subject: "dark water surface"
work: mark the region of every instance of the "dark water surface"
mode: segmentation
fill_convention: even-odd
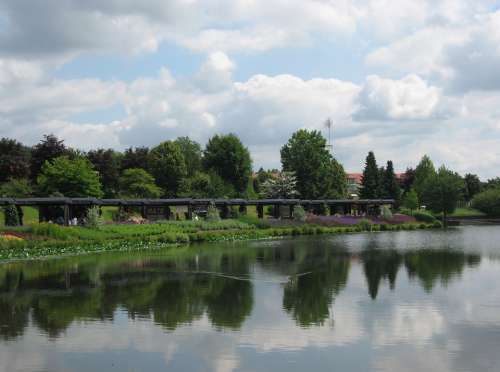
[[[277,371],[500,371],[500,226],[458,228],[447,232],[435,231],[398,232],[223,244],[153,252],[104,254],[42,261],[0,264],[0,372],[29,371]]]

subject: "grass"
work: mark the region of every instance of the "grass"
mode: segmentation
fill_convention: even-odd
[[[10,228],[0,228],[0,232],[5,232],[23,239],[10,239],[0,238],[0,259],[22,259],[58,255],[78,254],[94,252],[151,249],[177,245],[183,245],[196,242],[217,242],[256,239],[264,239],[288,236],[351,233],[369,231],[388,231],[411,230],[436,227],[436,225],[423,223],[414,223],[394,225],[379,225],[363,223],[350,226],[334,227],[318,226],[309,224],[272,226],[263,221],[251,216],[243,216],[238,220],[223,220],[215,222],[199,221],[163,221],[154,224],[134,225],[104,225],[97,228],[73,227],[65,227],[53,224],[36,224],[29,226]]]

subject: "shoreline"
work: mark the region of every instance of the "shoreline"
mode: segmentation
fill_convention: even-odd
[[[436,229],[437,225],[426,223],[408,223],[410,224],[354,226],[340,227],[329,227],[314,225],[307,225],[273,228],[258,228],[252,225],[244,226],[237,228],[202,229],[185,231],[189,228],[181,227],[175,231],[169,230],[167,225],[163,230],[161,224],[149,226],[144,234],[140,236],[141,225],[130,225],[125,229],[129,232],[137,227],[137,234],[133,236],[113,236],[107,239],[102,237],[90,238],[84,234],[98,233],[100,229],[72,228],[66,228],[55,225],[49,225],[46,230],[38,231],[31,228],[25,228],[23,233],[21,229],[12,229],[11,233],[19,236],[24,234],[28,238],[24,239],[6,240],[0,241],[0,264],[13,261],[52,258],[107,252],[123,252],[155,250],[173,247],[188,247],[198,243],[209,243],[274,239],[297,236],[351,234],[373,232],[408,231],[427,229]],[[80,232],[80,236],[68,233]],[[155,229],[155,233],[147,231]],[[64,232],[68,235],[58,235]],[[114,231],[112,227],[107,230]],[[76,229],[66,231],[63,229]]]

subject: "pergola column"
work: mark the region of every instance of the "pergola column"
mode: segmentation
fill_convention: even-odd
[[[239,213],[243,215],[246,215],[247,213],[247,208],[246,204],[243,204],[239,205]]]
[[[69,210],[69,206],[66,202],[63,206],[64,214],[64,224],[65,226],[69,226],[69,216],[70,212]]]
[[[292,219],[293,219],[294,215],[294,207],[296,207],[292,204],[290,204],[289,209],[289,218]]]
[[[281,218],[281,215],[280,204],[275,204],[273,210],[274,214],[274,218],[279,219]]]
[[[264,217],[264,209],[263,205],[259,204],[256,206],[258,217],[259,219],[263,219]]]

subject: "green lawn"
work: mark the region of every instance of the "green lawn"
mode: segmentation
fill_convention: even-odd
[[[450,217],[460,218],[469,217],[483,217],[487,216],[483,213],[475,209],[471,208],[457,208],[454,213],[449,216]],[[441,217],[441,215],[437,215],[437,217]]]

